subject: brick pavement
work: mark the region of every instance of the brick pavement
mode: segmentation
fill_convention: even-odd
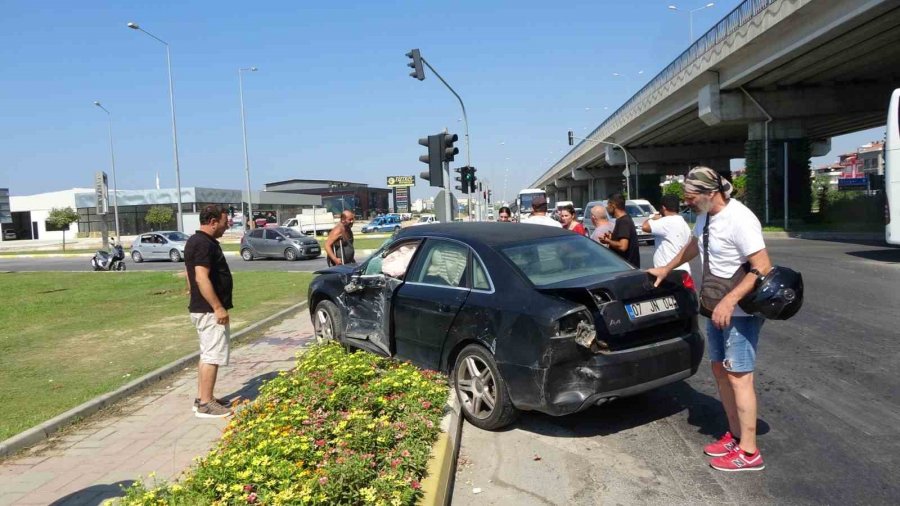
[[[17,456],[0,462],[0,505],[96,505],[108,498],[120,495],[120,486],[153,472],[161,479],[175,478],[192,463],[193,459],[206,453],[219,438],[228,419],[197,419],[190,410],[197,390],[197,368],[189,368],[115,406],[116,413],[103,412]],[[264,380],[294,366],[296,352],[314,340],[308,310],[302,308],[278,324],[265,330],[261,338],[232,350],[230,365],[220,370],[215,394],[230,400],[236,396],[253,399]]]

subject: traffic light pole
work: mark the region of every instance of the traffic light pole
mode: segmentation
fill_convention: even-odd
[[[458,100],[461,106],[464,122],[466,146],[466,165],[471,167],[470,152],[470,141],[467,115],[465,106],[460,96],[427,61],[423,56],[421,59],[422,63],[430,69],[437,77],[451,92]],[[471,197],[469,197],[469,208],[471,211]],[[448,192],[450,191],[449,186],[445,184]],[[447,173],[449,177],[449,167]]]
[[[444,179],[444,187],[445,193],[444,197],[445,203],[445,213],[447,223],[452,223],[452,211],[451,213],[452,205],[452,198],[450,182],[450,166],[449,162],[444,162],[444,169],[446,176]]]

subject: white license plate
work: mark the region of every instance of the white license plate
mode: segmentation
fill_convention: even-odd
[[[668,296],[652,300],[628,304],[626,306],[626,310],[631,320],[635,320],[643,317],[675,311],[678,307],[676,299],[672,296]]]

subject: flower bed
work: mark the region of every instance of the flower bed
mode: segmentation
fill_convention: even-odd
[[[440,430],[438,426],[448,393],[445,376],[363,352],[347,353],[337,344],[313,346],[299,357],[296,369],[282,373],[264,386],[258,399],[239,410],[225,430],[217,447],[195,465],[180,482],[149,485],[139,482],[125,491],[124,504],[379,504],[401,505],[414,504],[421,495],[421,484],[432,445]]]

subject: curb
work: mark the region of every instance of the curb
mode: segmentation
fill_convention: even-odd
[[[159,381],[166,377],[179,371],[190,364],[198,360],[201,352],[197,351],[174,361],[126,384],[112,392],[101,395],[69,410],[51,419],[0,442],[0,458],[5,458],[46,439],[60,429],[78,420],[86,417],[121,400],[134,392]],[[308,301],[303,301],[280,311],[248,326],[234,333],[230,338],[234,340],[306,305]]]
[[[426,478],[422,482],[422,488],[424,495],[419,504],[425,506],[447,506],[451,504],[455,480],[459,450],[461,445],[462,425],[462,420],[460,408],[455,390],[451,384],[451,391],[444,409],[445,414],[441,422],[442,431],[433,447],[432,454],[428,462]]]
[[[851,241],[855,240],[885,243],[885,238],[883,233],[871,232],[838,232],[816,231],[798,231],[796,232],[772,231],[763,232],[764,238],[773,238],[786,239],[790,238],[799,239],[831,241]]]

